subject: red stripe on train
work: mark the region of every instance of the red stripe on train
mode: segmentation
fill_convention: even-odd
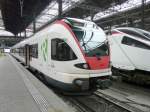
[[[105,69],[109,67],[109,63],[110,59],[109,56],[103,56],[101,57],[86,57],[86,59],[89,65],[92,70],[103,69]]]

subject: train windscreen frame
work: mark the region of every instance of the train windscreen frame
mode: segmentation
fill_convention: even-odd
[[[105,38],[105,41],[101,42],[103,41],[100,41],[101,35],[99,34],[101,33],[97,31],[99,30],[94,30],[94,31],[84,28],[73,27],[72,30],[76,36],[86,56],[88,57],[99,56],[97,57],[104,56],[108,56],[109,54],[109,49],[108,42]]]

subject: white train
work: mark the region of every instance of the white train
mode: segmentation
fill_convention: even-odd
[[[112,82],[108,79],[111,75],[110,60],[109,48],[108,41],[105,34],[103,30],[94,23],[92,22],[79,19],[71,18],[64,18],[53,23],[37,33],[31,37],[17,44],[11,48],[11,54],[18,59],[33,69],[35,69],[42,73],[46,81],[56,87],[64,91],[75,92],[84,92],[96,90],[98,88],[106,88],[110,86]]]
[[[111,31],[111,35],[108,36],[110,44],[111,57],[112,67],[113,65],[114,70],[117,70],[129,80],[131,80],[138,83],[144,84],[146,83],[150,84],[150,32],[136,28],[126,27],[121,27],[123,28],[118,28],[114,29]],[[115,72],[116,74],[116,71]]]

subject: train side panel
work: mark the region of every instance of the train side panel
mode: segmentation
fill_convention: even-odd
[[[133,65],[128,57],[128,53],[124,52],[123,48],[122,50],[122,45],[120,44],[122,39],[123,38],[121,34],[116,34],[112,35],[108,37],[110,44],[111,59],[112,66],[116,68],[122,69],[133,70],[135,69],[135,66]]]
[[[122,49],[125,53],[126,55],[127,53],[127,56],[130,61],[136,68],[137,69],[146,71],[150,71],[150,59],[149,61],[150,53],[150,49],[139,48],[134,46],[135,45],[127,45],[120,43],[120,45],[122,48]]]

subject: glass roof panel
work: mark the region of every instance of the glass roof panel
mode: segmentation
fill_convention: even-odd
[[[133,8],[138,7],[142,4],[142,0],[128,0],[128,1],[120,5],[118,5],[111,7],[108,9],[104,11],[100,12],[95,15],[94,20],[100,19],[106,17],[107,17],[116,13],[122,12],[128,10],[132,9]],[[147,5],[150,1],[150,0],[145,0],[145,2]]]
[[[116,13],[117,13],[128,10],[133,8],[138,7],[141,5],[142,0],[128,0],[128,1],[122,4],[118,5],[112,4],[112,8],[111,6],[109,9],[102,11],[98,13],[94,16],[94,20],[100,19],[106,17],[107,17]],[[36,27],[37,29],[44,25],[45,24],[49,21],[53,19],[57,16],[58,16],[58,5],[56,1],[54,1],[50,3],[45,10],[41,12],[41,13],[36,19]],[[69,9],[73,6],[75,7],[77,3],[85,1],[86,0],[63,0],[63,6],[62,4],[63,9],[63,13],[67,12],[65,11],[67,10],[71,10]],[[32,30],[33,28],[33,24],[30,24],[28,28]],[[91,19],[90,15],[89,17],[83,19],[89,20]],[[146,0],[146,3],[149,3],[150,1],[150,0]]]
[[[58,5],[56,1],[51,2],[48,6],[47,6],[45,10],[41,12],[41,13],[36,19],[36,27],[37,29],[44,25],[45,24],[49,21],[56,17],[57,15],[58,17]],[[63,5],[62,3],[63,11],[65,11],[70,7],[76,3],[80,1],[84,1],[82,0],[63,0]],[[29,25],[28,27],[30,30],[30,27],[32,31],[33,27],[33,24],[32,26],[33,23]]]

